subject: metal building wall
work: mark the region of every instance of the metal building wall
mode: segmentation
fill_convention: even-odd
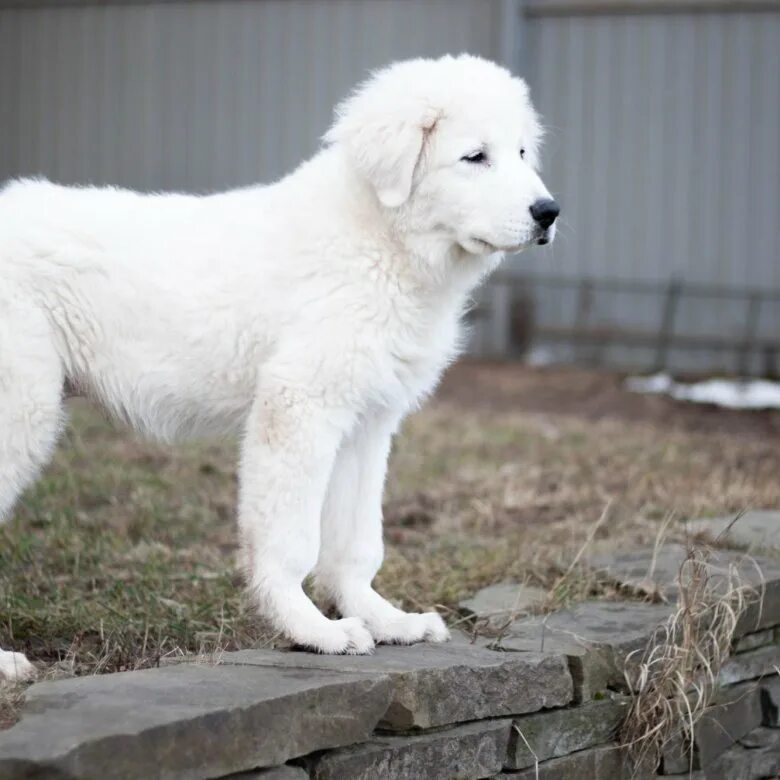
[[[0,181],[11,176],[43,174],[59,181],[111,183],[142,189],[212,190],[278,177],[314,151],[330,120],[332,106],[370,69],[399,58],[466,50],[522,65],[548,127],[544,176],[564,207],[559,238],[551,249],[533,250],[508,264],[516,272],[666,281],[675,276],[688,281],[739,287],[780,287],[780,2],[711,0],[257,0],[0,0]],[[661,296],[610,293],[599,296],[592,307],[598,323],[642,330],[656,328],[664,306]],[[680,305],[677,326],[686,332],[734,334],[744,329],[745,307],[690,299]],[[476,326],[475,351],[505,350],[512,295],[502,290],[485,293],[493,312]],[[536,314],[543,325],[566,326],[578,315],[575,293],[540,287],[536,292]],[[595,351],[604,363],[645,363],[653,353],[609,347]],[[780,333],[780,306],[763,306],[757,327],[759,337]],[[723,354],[674,355],[682,367],[718,368]]]
[[[584,276],[665,282],[671,278],[735,288],[780,289],[780,3],[675,2],[558,0],[528,0],[524,34],[526,62],[534,96],[549,129],[545,157],[545,177],[564,205],[559,238],[545,263],[534,262],[533,270],[577,278]],[[690,300],[679,305],[677,328],[686,332],[735,335],[745,328],[746,305],[734,301]],[[662,296],[608,294],[595,303],[600,321],[636,329],[657,328],[663,305]],[[540,292],[536,307],[548,323],[571,324],[576,308],[573,297],[552,289]],[[734,356],[680,353],[672,361],[679,367],[713,369]],[[763,306],[757,333],[767,336],[780,334],[780,305]],[[643,357],[611,351],[604,362],[643,362]]]
[[[368,70],[399,58],[466,51],[497,58],[502,42],[500,0],[257,0],[132,1],[0,2],[0,181],[12,176],[41,174],[63,182],[111,183],[141,189],[178,189],[205,191],[278,177],[315,150],[330,121],[332,108]]]
[[[756,286],[780,284],[780,12],[750,13],[699,13],[564,15],[544,16],[541,5],[529,19],[526,36],[530,74],[539,107],[550,125],[546,171],[566,202],[566,219],[555,261],[568,273],[662,280],[678,272],[692,281],[741,285],[750,279]]]

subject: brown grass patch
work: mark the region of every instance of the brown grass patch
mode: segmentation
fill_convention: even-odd
[[[458,601],[483,586],[513,579],[550,590],[549,607],[562,606],[592,595],[609,595],[608,587],[591,576],[582,548],[600,550],[652,543],[665,519],[671,517],[668,538],[685,540],[677,518],[780,505],[780,446],[773,429],[734,422],[721,429],[718,415],[696,416],[696,425],[687,425],[690,409],[682,403],[665,407],[663,416],[638,413],[635,405],[657,401],[631,396],[627,414],[598,414],[600,386],[609,385],[603,406],[618,409],[619,379],[609,375],[577,375],[590,400],[572,396],[572,373],[495,367],[475,385],[460,366],[437,399],[409,419],[395,445],[387,487],[386,560],[377,580],[378,589],[406,609],[437,607],[456,621]],[[76,403],[63,443],[42,479],[24,497],[12,521],[0,528],[0,647],[21,651],[42,665],[64,662],[74,674],[154,666],[170,655],[238,648],[273,642],[242,595],[242,580],[236,561],[236,448],[233,444],[209,443],[169,447],[141,442],[84,405]],[[463,392],[478,385],[478,400]]]

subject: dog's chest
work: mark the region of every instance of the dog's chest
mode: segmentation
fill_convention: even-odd
[[[460,306],[449,301],[448,305],[433,306],[426,310],[418,306],[405,310],[397,306],[393,316],[387,318],[385,327],[378,342],[383,348],[375,354],[378,371],[374,374],[394,397],[390,400],[399,401],[405,406],[412,406],[433,390],[443,371],[458,352],[460,327],[459,319]]]

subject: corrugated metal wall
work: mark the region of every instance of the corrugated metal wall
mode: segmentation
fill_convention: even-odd
[[[654,14],[530,17],[525,39],[529,48],[528,63],[537,101],[550,126],[545,169],[566,202],[566,216],[556,259],[567,273],[661,280],[683,273],[690,281],[780,286],[780,13],[744,13]]]
[[[686,0],[685,10],[670,0],[569,0],[527,0],[524,20],[521,0],[74,0],[62,2],[0,0],[0,177],[41,174],[66,182],[113,183],[140,189],[212,190],[278,177],[314,151],[330,120],[332,107],[370,69],[400,58],[465,50],[522,64],[549,130],[545,154],[545,179],[564,205],[559,238],[551,249],[530,252],[508,264],[516,272],[666,281],[675,276],[690,282],[780,289],[780,11],[718,13],[701,0]],[[595,292],[592,309],[595,324],[647,331],[659,327],[663,296]],[[746,304],[687,298],[680,302],[676,326],[687,333],[732,334],[745,331]],[[490,352],[506,348],[511,295],[500,291],[486,294],[495,312],[477,327],[475,349]],[[539,323],[557,328],[574,323],[578,305],[574,292],[540,286],[534,292]],[[654,352],[608,346],[589,351],[607,364],[647,364]],[[734,355],[672,352],[673,365],[690,368],[728,367]],[[780,305],[763,305],[756,330],[760,337],[780,334]],[[563,359],[579,353],[559,348]]]
[[[552,13],[538,0],[531,7],[524,33],[528,71],[537,103],[549,127],[545,158],[546,177],[563,203],[563,222],[546,271],[570,277],[611,277],[665,282],[675,276],[686,281],[735,287],[780,288],[780,10],[761,12],[717,12],[710,10],[680,12],[668,3],[667,12],[642,13],[640,2],[622,9],[614,2],[610,13],[584,13],[582,2],[556,2]],[[680,302],[677,324],[679,331],[733,335],[744,331],[747,306],[738,302],[689,299]],[[662,296],[604,294],[594,306],[602,324],[619,323],[630,329],[657,328],[663,306]],[[553,289],[538,292],[539,315],[549,323],[572,323],[575,309],[573,298]],[[733,356],[679,353],[671,361],[678,367],[706,368],[729,362]],[[757,332],[765,336],[780,334],[780,305],[763,305]],[[636,362],[638,354],[621,356],[615,351],[602,357],[607,362]]]
[[[154,3],[69,4],[0,8],[0,178],[41,173],[60,181],[111,183],[142,189],[209,190],[278,177],[313,152],[330,121],[332,108],[368,70],[399,58],[466,51],[497,57],[502,33],[497,0],[258,0],[213,0]]]

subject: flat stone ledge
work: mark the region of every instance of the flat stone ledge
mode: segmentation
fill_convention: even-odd
[[[613,744],[580,751],[563,757],[541,762],[536,766],[517,772],[506,772],[496,776],[518,780],[616,780],[620,779],[645,780],[655,776],[655,772],[646,771],[633,767],[625,750]]]
[[[512,624],[500,642],[500,647],[505,650],[526,652],[544,650],[548,652],[564,654],[568,659],[575,687],[575,701],[587,701],[608,690],[626,691],[625,669],[627,656],[634,651],[643,649],[657,626],[665,621],[671,613],[670,606],[632,602],[588,601],[549,615],[525,619]]]
[[[688,771],[675,775],[663,775],[663,777],[676,777],[682,780],[765,780],[780,777],[780,730],[762,727],[752,731],[727,751],[705,770]]]
[[[488,777],[500,771],[506,754],[511,720],[488,720],[459,726],[441,731],[414,736],[393,736],[377,737],[361,745],[330,751],[305,761],[310,777],[319,780],[375,780],[382,777],[397,780],[449,780],[453,778],[481,778]]]
[[[475,619],[487,621],[490,625],[500,626],[514,619],[528,614],[535,608],[541,605],[547,597],[547,592],[540,588],[516,583],[501,583],[481,589],[471,598],[460,602],[459,607],[466,615]]]
[[[256,666],[269,668],[352,672],[356,674],[388,676],[392,684],[391,701],[380,723],[381,729],[406,731],[444,726],[467,721],[521,714],[566,705],[573,699],[573,684],[565,656],[558,654],[527,653],[521,654],[497,652],[471,644],[462,638],[440,645],[422,644],[411,646],[381,646],[371,656],[329,656],[289,651],[267,650],[246,650],[223,654],[221,664]]]
[[[224,776],[218,780],[309,780],[309,775],[307,771],[300,766],[286,765],[265,769],[253,770]]]
[[[736,564],[745,583],[756,590],[757,595],[740,618],[735,635],[740,636],[780,624],[780,563],[774,560],[758,557],[746,558],[743,554],[728,550],[714,550],[710,568],[711,580],[715,588],[726,583],[725,573],[730,564]],[[592,566],[624,587],[646,591],[652,589],[670,601],[675,601],[678,594],[677,580],[680,568],[689,553],[684,545],[670,544],[656,551],[652,548],[646,548],[624,554],[597,556],[590,561]]]
[[[733,653],[738,654],[777,643],[776,634],[776,630],[771,628],[760,631],[746,634],[735,641],[733,648]]]
[[[780,646],[771,645],[731,656],[722,666],[719,678],[720,685],[729,685],[765,677],[773,677],[777,675],[777,670],[780,666]]]
[[[515,770],[534,766],[536,762],[564,756],[587,748],[613,741],[620,725],[628,711],[629,700],[624,696],[585,704],[579,706],[529,715],[515,720],[510,737],[508,759],[504,767]]]
[[[753,510],[745,513],[735,521],[736,515],[720,517],[691,519],[687,523],[687,528],[690,534],[699,534],[711,541],[718,539],[721,543],[738,545],[746,548],[750,551],[761,549],[780,549],[780,510]]]
[[[0,735],[0,780],[50,777],[59,779],[97,780],[131,778],[189,779],[220,776],[259,767],[275,766],[312,751],[367,740],[390,702],[391,682],[385,675],[294,669],[194,665],[36,683],[28,689],[20,722]]]
[[[776,674],[775,675],[762,681],[761,689],[763,716],[763,725],[776,728],[780,727],[780,675]]]
[[[722,691],[719,702],[709,708],[694,727],[694,740],[692,748],[685,746],[682,739],[674,740],[663,753],[663,774],[681,774],[691,770],[706,769],[743,737],[761,725],[763,717],[760,687],[753,683],[747,683]]]
[[[742,761],[748,761],[754,777],[768,778],[780,776],[780,730],[763,727],[755,730],[739,740],[739,745],[744,751],[741,756]],[[730,774],[733,779],[736,775]]]

